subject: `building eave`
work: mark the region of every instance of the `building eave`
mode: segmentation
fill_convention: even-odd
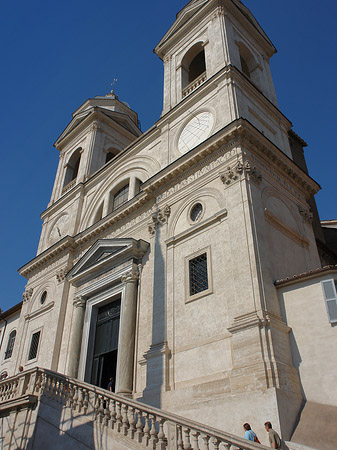
[[[337,274],[337,265],[330,265],[326,266],[312,270],[299,274],[284,278],[285,279],[276,280],[274,283],[276,287],[284,287],[305,281],[311,279],[319,277],[323,275]]]

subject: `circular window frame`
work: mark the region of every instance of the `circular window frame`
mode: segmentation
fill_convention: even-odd
[[[40,304],[42,307],[45,303],[47,299],[48,294],[47,290],[44,290],[41,295],[40,298]]]
[[[188,209],[187,214],[187,218],[190,225],[195,225],[199,223],[203,218],[205,213],[205,206],[204,202],[200,200],[197,200],[193,202]],[[200,217],[196,220],[192,220],[191,215],[193,208],[197,206],[199,204],[200,204],[202,208],[202,211]]]

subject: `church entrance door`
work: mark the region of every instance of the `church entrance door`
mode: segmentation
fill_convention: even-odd
[[[98,308],[95,336],[92,370],[91,383],[95,385],[106,389],[109,382],[109,378],[113,377],[113,391],[115,387],[117,360],[119,330],[120,312],[120,300],[116,300]]]

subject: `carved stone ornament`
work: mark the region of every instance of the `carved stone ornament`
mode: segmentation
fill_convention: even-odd
[[[122,283],[135,282],[138,280],[139,276],[139,271],[137,270],[130,270],[130,271],[124,274],[121,278]]]
[[[313,213],[310,212],[309,209],[307,209],[299,205],[298,207],[299,211],[299,212],[303,218],[307,223],[312,224],[313,220]]]
[[[63,268],[59,269],[56,273],[56,278],[58,283],[62,283],[65,279],[65,276],[67,272],[66,268]]]
[[[30,301],[31,298],[33,293],[33,288],[28,288],[30,289],[26,289],[23,293],[22,295],[23,301],[24,303]]]
[[[73,306],[77,308],[85,308],[86,304],[86,299],[82,296],[76,296],[73,302]]]
[[[220,179],[224,184],[228,185],[235,181],[239,179],[242,174],[246,175],[248,180],[253,182],[260,183],[262,179],[262,175],[258,171],[255,166],[252,166],[250,162],[246,161],[244,164],[239,160],[235,166],[228,166],[224,172],[220,174]]]
[[[95,120],[92,124],[90,129],[92,130],[90,131],[97,131],[101,130],[101,128],[98,122],[96,121]]]
[[[167,204],[164,208],[153,214],[152,214],[151,218],[151,222],[148,223],[148,228],[150,235],[154,236],[156,229],[158,225],[167,223],[169,217],[171,213],[171,208]]]

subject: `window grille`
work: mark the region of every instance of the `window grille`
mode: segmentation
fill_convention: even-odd
[[[4,359],[7,359],[11,357],[12,355],[13,350],[16,336],[16,332],[15,330],[10,333]]]
[[[207,259],[207,255],[208,254],[204,253],[194,258],[189,261],[189,274],[190,294],[191,296],[208,289],[208,282]]]
[[[39,345],[40,333],[42,332],[38,331],[32,335],[32,338],[30,347],[28,360],[35,359],[37,355],[38,345]]]
[[[124,203],[128,201],[129,187],[129,185],[127,184],[119,190],[119,191],[115,193],[113,200],[113,210],[117,209],[120,206]]]

